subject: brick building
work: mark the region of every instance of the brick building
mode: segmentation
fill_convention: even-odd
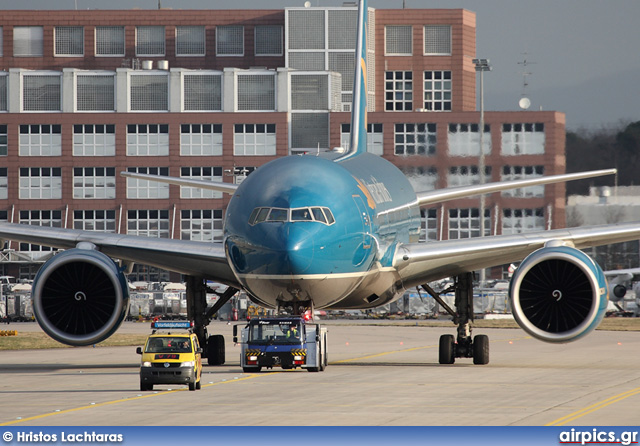
[[[0,24],[0,220],[171,238],[221,241],[223,216],[228,198],[217,193],[124,178],[117,173],[128,171],[236,182],[274,157],[334,148],[348,143],[355,40],[356,10],[355,6],[269,10],[3,11]],[[418,191],[480,182],[480,112],[476,109],[475,14],[467,10],[369,9],[369,148],[403,169]],[[565,169],[564,144],[564,114],[552,111],[484,112],[484,139],[487,182],[563,173]],[[493,194],[486,199],[485,234],[502,234],[564,226],[565,185],[559,184]],[[480,236],[480,203],[476,196],[423,211],[424,238],[429,240]],[[29,278],[51,253],[47,248],[12,242],[0,266],[0,273]],[[140,279],[167,279],[166,275],[138,266]]]

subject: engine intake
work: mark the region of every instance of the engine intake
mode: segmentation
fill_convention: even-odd
[[[129,304],[128,286],[124,275],[113,260],[97,250],[74,248],[55,255],[42,266],[35,278],[32,291],[35,318],[44,331],[55,340],[69,345],[80,346],[95,344],[111,336],[125,319]]]
[[[538,250],[528,256],[516,271],[512,278],[509,291],[513,314],[519,325],[531,335],[543,341],[559,343],[573,341],[595,329],[605,315],[608,298],[608,287],[602,269],[589,257],[581,251],[567,246],[549,246]]]

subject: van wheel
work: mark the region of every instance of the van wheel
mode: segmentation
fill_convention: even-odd
[[[189,391],[195,391],[196,389],[196,383],[192,382],[191,381],[188,385]]]

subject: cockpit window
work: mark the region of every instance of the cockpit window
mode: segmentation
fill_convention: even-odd
[[[278,208],[258,207],[253,210],[249,218],[249,224],[253,225],[265,222],[294,222],[313,221],[328,225],[332,225],[335,221],[334,217],[330,209],[325,207],[307,207],[290,209],[284,208]]]
[[[310,208],[299,208],[297,209],[292,209],[291,216],[291,221],[306,221],[313,220],[311,213],[309,209]]]
[[[326,219],[323,212],[321,208],[311,208],[313,215],[314,219],[323,223],[326,223]]]
[[[260,208],[256,218],[255,223],[259,223],[265,221],[268,214],[270,210],[270,208]]]
[[[272,208],[267,219],[267,221],[279,221],[283,222],[288,220],[288,209],[276,208]]]
[[[330,209],[328,208],[323,208],[324,213],[327,219],[327,223],[328,225],[332,225],[335,221],[334,217]]]

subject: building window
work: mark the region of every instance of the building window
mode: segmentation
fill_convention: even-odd
[[[222,139],[222,124],[181,124],[180,154],[183,156],[221,156],[223,152]]]
[[[78,57],[84,55],[84,27],[80,26],[56,26],[54,29],[54,55],[57,56]]]
[[[75,210],[74,215],[73,228],[79,230],[105,232],[116,232],[116,210]]]
[[[109,57],[125,57],[125,28],[122,26],[97,26],[95,29],[95,52],[96,56]]]
[[[255,56],[281,56],[283,53],[283,27],[279,25],[257,25],[255,28]]]
[[[290,149],[298,151],[312,151],[316,152],[320,149],[329,149],[329,112],[313,112],[311,113],[291,113],[290,133],[291,137]]]
[[[130,76],[130,107],[131,111],[168,111],[168,75],[164,73],[157,74],[136,74]]]
[[[355,25],[358,20],[358,15],[357,10],[353,9],[340,8],[336,9],[330,9],[327,11],[328,15],[327,19],[327,31],[328,49],[347,50],[353,50],[356,46],[356,38]],[[368,48],[373,50],[373,47]]]
[[[537,208],[535,209],[503,209],[502,228],[502,234],[505,235],[536,231],[541,231],[545,229],[545,225],[544,212],[543,208]]]
[[[222,242],[223,236],[223,213],[222,209],[216,209],[212,210],[181,210],[181,240],[189,240],[209,242]]]
[[[19,168],[19,199],[60,199],[62,195],[62,187],[61,168],[39,167]]]
[[[451,25],[426,25],[424,28],[424,55],[451,55]]]
[[[8,154],[8,142],[7,125],[0,125],[0,156],[7,156]]]
[[[288,11],[289,24],[288,25],[288,37],[289,49],[309,50],[310,49],[324,49],[325,45],[325,12],[321,10],[308,9],[306,10],[292,10]]]
[[[223,182],[222,171],[222,167],[181,167],[181,178],[205,180],[213,182]],[[183,199],[198,198],[222,198],[222,192],[215,191],[207,189],[181,186],[180,189],[180,196]]]
[[[244,27],[237,25],[229,25],[227,26],[216,26],[216,56],[244,56]]]
[[[39,74],[23,75],[23,100],[22,109],[25,111],[61,111],[61,78],[60,74],[49,75]]]
[[[14,30],[13,41],[13,53],[14,57],[43,57],[43,26],[16,26],[12,29]]]
[[[8,183],[7,168],[5,167],[0,167],[0,199],[7,199],[8,197]]]
[[[108,74],[106,75],[78,75],[76,78],[76,111],[115,111],[115,74]]]
[[[8,73],[0,73],[0,111],[8,111],[8,92],[7,87]]]
[[[413,88],[412,71],[387,71],[385,74],[385,111],[413,111],[413,101],[412,97],[413,93]]]
[[[451,71],[424,71],[424,109],[431,111],[451,111],[452,92]]]
[[[449,209],[449,240],[477,237],[480,237],[480,213],[478,208],[465,208],[461,209]],[[484,212],[485,224],[485,236],[490,235],[490,210],[486,208]]]
[[[395,155],[406,156],[414,155],[429,156],[435,155],[436,151],[436,123],[419,123],[415,124],[395,124],[395,147],[394,151]]]
[[[530,179],[541,177],[544,175],[544,166],[513,166],[507,165],[502,168],[501,181],[506,181]],[[544,197],[545,185],[539,185],[522,188],[506,190],[501,192],[501,195],[505,197],[527,198],[538,197]]]
[[[202,75],[190,74],[184,76],[183,80],[184,102],[184,111],[222,111],[222,77],[220,74],[208,75]]]
[[[329,89],[329,76],[321,74],[296,74],[290,76],[290,97],[292,110],[327,110],[332,108],[329,95],[332,94],[338,95],[336,91],[331,92]],[[336,86],[332,83],[331,88]]]
[[[520,155],[543,154],[545,150],[545,132],[543,123],[505,123],[502,127],[501,155]]]
[[[436,189],[438,181],[438,173],[436,168],[432,166],[403,166],[399,168],[405,175],[415,191],[427,191]]]
[[[127,210],[127,234],[157,238],[170,238],[169,225],[169,210]]]
[[[86,124],[84,125],[74,125],[73,128],[74,133],[73,138],[73,156],[115,156],[115,125]]]
[[[136,56],[165,56],[165,26],[136,26]]]
[[[272,156],[276,154],[276,124],[234,124],[234,155],[261,155]]]
[[[447,187],[467,186],[470,185],[480,184],[480,172],[478,166],[472,165],[474,166],[453,166],[449,168],[449,172],[447,178]],[[491,178],[491,166],[485,166],[485,182]]]
[[[480,156],[480,140],[479,125],[475,123],[465,123],[463,124],[449,124],[448,131],[448,151],[450,156]],[[483,142],[485,155],[491,154],[491,142],[490,125],[485,123],[484,130],[484,135]]]
[[[116,187],[115,168],[111,167],[77,167],[73,169],[73,199],[114,199],[116,196]]]
[[[167,156],[169,153],[169,126],[166,124],[142,124],[138,125],[130,124],[127,127],[127,156]]]
[[[61,125],[36,125],[19,125],[20,134],[19,139],[19,156],[61,156]]]
[[[237,111],[275,111],[276,107],[275,102],[275,75],[271,73],[263,75],[237,75]]]
[[[19,224],[27,224],[40,226],[62,228],[62,211],[58,210],[25,210],[19,212]],[[52,251],[56,249],[46,246],[34,245],[26,243],[20,243],[20,251]]]
[[[176,26],[176,56],[205,56],[205,26]]]
[[[412,55],[412,45],[413,39],[412,30],[412,26],[408,25],[387,25],[385,28],[385,55],[410,56]]]
[[[432,208],[430,209],[421,209],[421,227],[420,240],[418,240],[422,242],[429,241],[434,241],[438,240],[437,227],[437,209]]]
[[[367,126],[367,151],[377,155],[383,155],[383,124],[379,123],[369,123]],[[350,143],[350,123],[341,124],[341,147],[348,150]]]
[[[133,178],[127,178],[127,199],[165,199],[169,198],[169,184],[152,181]],[[132,167],[127,168],[127,172],[155,175],[169,176],[169,167]]]

